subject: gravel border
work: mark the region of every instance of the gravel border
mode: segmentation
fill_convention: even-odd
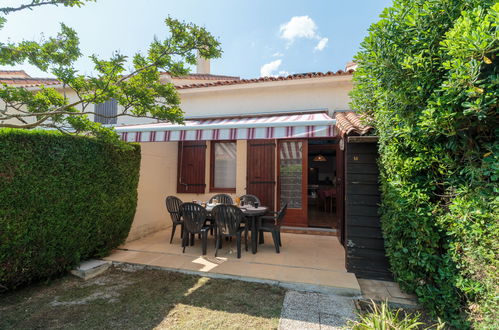
[[[279,324],[279,329],[285,330],[304,329],[344,329],[347,325],[348,320],[353,320],[356,318],[355,311],[354,297],[349,297],[327,294],[308,292],[288,291],[285,296]]]

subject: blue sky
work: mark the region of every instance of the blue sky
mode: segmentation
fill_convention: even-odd
[[[126,55],[132,55],[138,51],[144,51],[154,36],[164,38],[167,34],[163,19],[169,16],[204,26],[222,42],[223,58],[212,61],[211,70],[213,74],[237,75],[247,79],[263,75],[280,75],[307,72],[323,72],[344,69],[345,64],[354,56],[371,23],[376,22],[381,11],[391,4],[391,0],[310,0],[306,1],[258,0],[247,1],[233,0],[173,0],[99,0],[81,8],[43,7],[30,11],[23,11],[7,16],[8,22],[0,32],[0,41],[40,40],[42,33],[46,36],[55,35],[59,29],[59,22],[63,22],[77,30],[84,58],[78,62],[77,67],[82,73],[90,74],[93,66],[86,56],[96,54],[102,58],[109,58],[115,49]],[[26,64],[11,69],[23,69],[34,77],[50,76]],[[27,1],[7,1],[7,3],[22,3]]]

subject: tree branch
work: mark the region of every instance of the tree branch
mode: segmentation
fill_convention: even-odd
[[[23,10],[28,9],[32,10],[33,8],[46,5],[53,5],[57,6],[61,4],[65,6],[73,6],[81,4],[82,1],[74,0],[56,0],[42,1],[38,2],[34,0],[32,0],[31,3],[27,4],[20,5],[19,7],[6,7],[0,8],[0,12],[4,12],[2,13],[7,14],[14,12]]]
[[[43,118],[33,123],[26,124],[22,125],[11,124],[7,123],[0,123],[0,127],[9,128],[17,128],[28,129],[36,127],[40,125],[48,119],[50,117],[43,117]]]
[[[8,118],[0,118],[0,120],[17,119],[26,123],[22,125],[5,123],[0,123],[0,128],[32,128],[40,125],[48,119],[53,116],[58,115],[62,115],[79,116],[91,114],[97,116],[104,118],[116,118],[123,117],[142,118],[153,119],[158,120],[158,118],[152,116],[142,115],[136,115],[125,113],[120,113],[116,115],[108,116],[104,115],[94,112],[80,112],[58,111],[54,111],[50,112],[38,113],[33,113],[29,116],[25,115],[13,115]],[[36,116],[45,116],[42,119],[34,123],[28,123],[21,118],[34,117]],[[57,128],[57,125],[51,124],[43,126],[50,127]]]

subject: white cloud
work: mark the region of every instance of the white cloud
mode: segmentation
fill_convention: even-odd
[[[328,37],[321,37],[317,32],[318,28],[316,23],[308,16],[294,16],[286,23],[280,26],[280,38],[288,40],[288,48],[295,40],[299,38],[314,39],[319,40],[315,47],[313,51],[321,51],[327,46],[328,42]]]
[[[278,75],[281,76],[287,76],[291,74],[287,71],[281,70],[283,71],[279,71]]]
[[[306,38],[308,39],[317,38],[317,32],[316,34],[317,27],[316,23],[308,16],[294,16],[285,24],[281,25],[280,30],[280,37],[287,40],[291,43],[297,38]]]
[[[279,52],[274,52],[276,53],[272,54],[272,57],[282,57],[285,55],[283,53]]]
[[[264,64],[260,69],[260,76],[262,77],[275,76],[275,71],[277,71],[282,63],[282,60],[280,59]]]
[[[321,38],[316,46],[315,45],[314,51],[322,51],[326,46],[328,42],[328,38],[326,37],[322,38]]]

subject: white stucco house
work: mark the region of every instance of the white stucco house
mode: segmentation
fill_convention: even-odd
[[[176,85],[181,99],[181,108],[185,114],[185,125],[162,123],[155,119],[126,117],[110,118],[88,115],[91,120],[115,127],[125,141],[142,143],[142,170],[139,188],[139,202],[136,217],[129,239],[134,239],[165,227],[163,198],[168,195],[180,194],[184,200],[207,199],[216,191],[240,196],[251,192],[257,195],[274,210],[283,202],[284,190],[278,181],[280,177],[279,166],[283,161],[278,150],[290,146],[301,150],[297,153],[287,153],[283,156],[303,160],[301,185],[294,187],[296,208],[289,211],[286,224],[300,227],[317,226],[333,230],[338,230],[338,213],[334,217],[324,214],[324,201],[310,200],[312,195],[316,200],[323,189],[337,190],[340,175],[336,173],[342,158],[337,156],[339,137],[335,115],[350,111],[348,94],[352,88],[352,70],[321,73],[296,74],[283,77],[266,77],[251,79],[211,74],[209,60],[199,59],[196,73],[183,77],[172,77],[164,72],[159,79]],[[72,101],[78,99],[72,90],[66,89],[55,79],[34,78],[21,71],[2,71],[0,75],[0,82],[35,90],[42,84],[57,89]],[[254,184],[256,174],[248,172],[248,165],[254,162],[269,162],[268,184]],[[87,111],[109,115],[117,114],[122,110],[113,99],[102,104],[90,105]],[[252,159],[258,154],[252,141],[273,141],[273,159]],[[191,150],[191,143],[203,144],[194,155],[203,159],[187,159],[190,155],[184,150]],[[318,152],[326,156],[327,164],[314,163],[312,167],[308,164]],[[224,163],[224,180],[215,176],[220,172],[217,163]],[[309,180],[307,171],[310,166],[315,172]],[[324,145],[324,150],[317,149],[317,143]],[[192,161],[204,163],[194,165]],[[181,167],[190,166],[188,171]]]
[[[337,235],[347,251],[347,269],[349,252],[363,248],[358,242],[354,249],[348,244],[358,237],[367,250],[375,245],[380,257],[384,257],[382,238],[376,211],[379,195],[377,185],[376,150],[374,140],[362,140],[371,128],[363,124],[350,106],[349,93],[352,89],[355,63],[349,63],[346,70],[297,74],[281,77],[264,77],[251,79],[211,74],[209,61],[200,61],[196,74],[174,78],[166,73],[161,75],[162,81],[175,83],[181,99],[181,107],[185,114],[185,125],[176,125],[147,118],[134,118],[120,117],[115,121],[94,117],[95,121],[114,126],[123,140],[140,143],[142,156],[138,192],[138,204],[128,241],[132,241],[171,226],[165,207],[165,196],[174,195],[185,201],[206,201],[216,193],[226,193],[233,197],[249,194],[257,195],[264,204],[275,211],[286,202],[289,208],[284,222],[288,229],[298,232],[317,230]],[[59,89],[72,97],[56,80],[31,78],[21,71],[10,75],[0,71],[0,82],[20,85],[35,89],[41,84]],[[110,114],[121,111],[114,101],[94,106],[97,113]],[[352,254],[352,267],[359,271],[359,264],[368,265],[362,258]],[[357,142],[370,142],[371,146],[350,146],[350,137]],[[359,200],[358,205],[347,202],[347,194],[352,201]],[[364,241],[366,231],[370,239]]]

